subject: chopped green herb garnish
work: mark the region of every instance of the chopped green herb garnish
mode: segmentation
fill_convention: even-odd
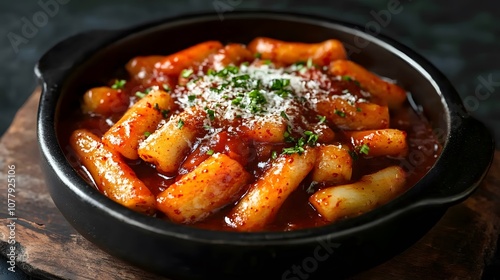
[[[188,97],[188,101],[191,102],[192,102],[196,99],[196,95],[189,95]]]
[[[271,89],[274,90],[278,90],[282,89],[290,84],[290,79],[273,79],[271,82]]]
[[[126,80],[116,80],[114,84],[111,87],[111,88],[116,89],[123,89],[126,83]]]
[[[239,72],[239,68],[233,65],[229,65],[227,66],[214,74],[220,77],[227,77],[229,73],[236,74]]]
[[[266,65],[268,65],[272,64],[272,61],[268,59],[267,59],[262,62]]]
[[[242,75],[236,76],[232,78],[233,86],[236,87],[241,87],[246,88],[248,83],[247,81],[251,78],[250,77],[248,74],[246,74]]]
[[[207,114],[209,118],[211,121],[215,119],[215,111],[210,109],[206,109]]]
[[[167,110],[163,109],[162,108],[161,113],[163,117],[163,118],[167,118],[167,117],[170,112],[170,110]]]
[[[271,156],[271,157],[273,160],[277,158],[277,152],[276,151],[272,151]]]
[[[349,75],[345,75],[341,77],[341,80],[346,81],[353,81],[357,86],[361,86],[359,82],[360,81],[358,81],[354,79],[350,76]]]
[[[148,93],[142,93],[144,92],[137,91],[135,94],[136,97],[140,98],[144,98],[147,94]]]
[[[163,84],[162,86],[165,91],[170,92],[171,90],[170,86],[167,84]]]
[[[212,76],[216,75],[217,71],[216,71],[213,69],[208,69],[207,71],[207,75],[211,75]]]
[[[356,111],[359,112],[363,111],[362,110],[360,107],[356,107]]]
[[[263,112],[262,106],[260,105],[268,103],[264,95],[258,90],[253,90],[248,93],[250,100],[251,100],[249,105],[250,107],[250,111],[253,113]]]
[[[254,57],[260,59],[262,56],[262,54],[258,52],[254,54]]]
[[[205,153],[208,155],[213,155],[215,151],[212,149],[209,150]]]
[[[309,137],[307,139],[307,144],[311,145],[312,146],[316,145],[317,142],[319,138],[319,135],[314,133],[311,131],[305,131],[304,134]]]
[[[287,120],[289,120],[289,118],[286,113],[287,112],[281,111],[280,113],[281,117],[282,117]]]
[[[146,131],[145,130],[144,135],[146,138],[150,136],[152,134],[148,131]]]
[[[308,58],[306,65],[307,69],[308,68],[314,67],[313,66],[312,58]]]
[[[186,78],[187,78],[192,75],[194,71],[192,70],[194,69],[183,69],[181,73],[181,77]]]
[[[370,148],[367,144],[363,144],[359,149],[359,152],[364,154],[367,155],[369,154]]]
[[[181,119],[179,119],[177,125],[178,128],[181,129],[182,129],[182,128],[184,125],[184,121]]]
[[[326,120],[326,116],[324,116],[318,115],[317,117],[319,120],[319,122],[317,123],[321,124],[325,122]]]
[[[291,154],[298,153],[299,155],[303,153],[306,150],[303,147],[299,146],[294,146],[296,147],[284,148],[282,153],[285,154]]]
[[[346,116],[345,112],[344,112],[340,110],[335,109],[334,112],[334,113],[343,118]]]
[[[232,104],[236,105],[240,105],[243,99],[243,97],[239,96],[237,97],[231,101],[232,103]]]
[[[290,135],[292,134],[291,127],[290,125],[287,125],[287,128],[283,135],[284,137],[285,142],[294,143],[295,141],[295,139]]]

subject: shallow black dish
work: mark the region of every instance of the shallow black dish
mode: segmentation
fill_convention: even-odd
[[[86,238],[109,253],[146,269],[177,279],[205,279],[211,277],[234,279],[256,278],[275,279],[303,279],[325,275],[343,277],[381,262],[400,252],[415,242],[433,226],[451,205],[461,202],[475,190],[487,172],[493,156],[494,144],[490,134],[483,125],[467,114],[456,91],[443,74],[415,52],[387,37],[380,35],[373,36],[362,32],[363,28],[352,24],[302,15],[265,12],[242,12],[224,15],[222,22],[216,14],[190,15],[149,24],[128,30],[114,31],[91,31],[74,36],[56,45],[41,58],[35,69],[43,89],[38,112],[38,137],[49,190],[56,205],[69,222]],[[382,75],[395,79],[406,89],[412,92],[414,101],[423,108],[444,148],[433,168],[410,190],[388,204],[361,216],[323,227],[289,232],[236,233],[203,230],[173,224],[134,212],[111,201],[86,182],[68,163],[77,159],[64,156],[67,147],[61,145],[57,135],[58,121],[86,89],[104,82],[134,56],[152,54],[168,54],[206,40],[247,43],[256,36],[266,36],[289,41],[317,42],[335,37],[344,42],[351,59]],[[419,163],[417,158],[406,167]]]

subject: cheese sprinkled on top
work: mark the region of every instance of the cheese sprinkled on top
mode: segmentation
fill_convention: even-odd
[[[243,125],[251,125],[257,122],[281,122],[283,117],[288,118],[285,112],[300,112],[302,108],[307,107],[313,109],[318,101],[329,98],[328,89],[321,88],[321,83],[333,79],[322,72],[314,81],[302,75],[306,69],[301,65],[294,65],[283,68],[275,68],[273,64],[263,64],[243,64],[238,67],[231,65],[219,71],[210,71],[206,74],[200,73],[189,81],[185,86],[177,88],[173,94],[181,109],[188,110],[194,106],[203,107],[209,116],[207,126],[215,119],[231,122],[237,119],[241,119]],[[355,101],[357,97],[349,93],[337,97]],[[293,118],[295,114],[289,117]]]

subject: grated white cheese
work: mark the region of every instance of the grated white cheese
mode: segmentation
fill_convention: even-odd
[[[173,94],[179,106],[184,110],[188,110],[194,105],[211,111],[214,119],[232,121],[240,117],[243,125],[251,125],[257,122],[273,122],[280,121],[282,112],[300,112],[305,102],[312,110],[319,99],[328,98],[328,91],[320,87],[321,83],[301,76],[295,65],[285,68],[275,68],[273,64],[250,65],[243,65],[235,67],[232,72],[228,72],[226,76],[214,75],[200,75],[198,79],[192,80],[185,86],[177,88]],[[278,80],[284,82],[281,92],[272,86]],[[356,98],[355,96],[346,94],[343,98]],[[331,79],[324,74],[320,79]],[[212,121],[208,120],[205,125],[210,126]]]

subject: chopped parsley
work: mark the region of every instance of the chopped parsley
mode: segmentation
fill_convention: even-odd
[[[276,151],[272,151],[271,156],[271,157],[273,160],[277,158],[277,152]]]
[[[345,75],[340,78],[344,81],[353,81],[352,77],[347,75]]]
[[[350,76],[349,75],[345,75],[341,77],[341,80],[346,81],[350,81],[354,82],[357,86],[361,86],[359,82],[360,81],[358,81],[354,79]]]
[[[262,56],[262,54],[258,52],[254,54],[254,57],[260,59]]]
[[[135,94],[136,97],[140,98],[144,98],[147,94],[148,93],[137,91]]]
[[[211,156],[212,155],[216,152],[212,149],[211,149],[207,151],[206,154]]]
[[[170,92],[171,90],[170,86],[168,84],[164,84],[162,85],[163,89],[167,92]]]
[[[249,105],[251,114],[252,113],[257,113],[264,112],[264,110],[262,107],[262,105],[267,103],[267,101],[264,95],[258,90],[256,89],[249,92],[248,95],[250,99],[250,103]]]
[[[291,130],[290,126],[288,126],[284,136],[286,142],[290,142],[295,143],[295,146],[286,148],[285,147],[282,151],[283,154],[292,154],[296,153],[300,154],[304,153],[306,144],[307,145],[312,146],[316,145],[317,142],[319,138],[319,135],[311,131],[305,131],[304,133],[305,137],[301,137],[295,142],[294,138],[290,136],[291,132]]]
[[[285,142],[294,143],[295,141],[295,140],[291,135],[292,131],[291,130],[291,126],[289,125],[287,125],[287,128],[283,135],[284,137]]]
[[[301,146],[296,145],[296,146],[288,148],[284,148],[282,153],[285,154],[291,154],[298,153],[300,156],[303,152],[304,154],[305,149]]]
[[[181,73],[181,77],[185,78],[189,78],[194,72],[193,69],[183,69]]]
[[[207,70],[206,74],[208,75],[215,76],[217,72],[218,71],[214,71],[216,70],[210,68],[210,69]]]
[[[304,134],[309,137],[307,139],[307,144],[311,145],[312,146],[316,145],[317,142],[319,138],[319,135],[314,133],[311,131],[305,131]]]
[[[281,117],[282,117],[286,120],[290,120],[288,116],[285,111],[281,111],[280,113]]]
[[[308,58],[306,65],[307,68],[312,68],[314,66],[311,58]]]
[[[210,109],[206,108],[206,111],[210,121],[213,121],[215,118],[215,111]]]
[[[321,124],[325,122],[326,120],[326,116],[317,115],[318,120],[319,120],[318,124]]]
[[[367,144],[363,144],[359,149],[359,152],[363,154],[368,155],[370,150],[370,148]]]
[[[177,125],[178,128],[181,129],[182,129],[182,128],[184,125],[184,121],[181,119],[179,119]]]
[[[196,95],[189,95],[188,98],[189,103],[190,102],[194,102],[195,98],[196,100]]]
[[[150,136],[152,134],[148,131],[146,131],[145,130],[144,135],[146,138]]]
[[[334,112],[335,114],[343,118],[346,116],[345,112],[341,111],[342,110],[335,109]]]
[[[277,95],[282,97],[285,98],[291,93],[291,90],[284,88],[290,85],[290,79],[275,79],[271,81],[271,90],[275,90]]]
[[[116,80],[114,84],[111,87],[111,88],[116,89],[123,89],[126,83],[126,80]]]
[[[359,112],[363,111],[362,110],[360,107],[356,107],[356,111]]]

